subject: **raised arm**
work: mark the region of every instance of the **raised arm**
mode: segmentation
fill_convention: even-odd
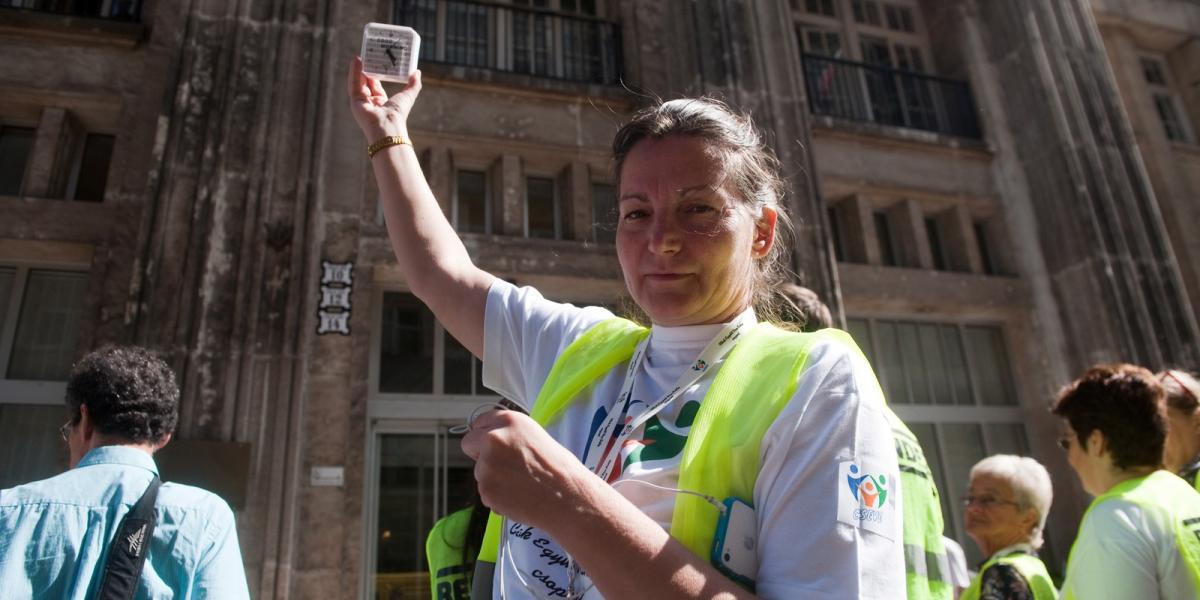
[[[377,152],[371,160],[383,207],[389,238],[399,266],[411,291],[431,309],[440,323],[475,356],[482,357],[484,322],[487,292],[495,277],[475,266],[456,232],[446,219],[423,174],[413,145],[409,143],[389,147]],[[401,136],[410,142],[407,119],[421,88],[420,71],[415,72],[402,91],[389,98],[380,81],[363,74],[361,60],[355,56],[348,73],[348,92],[351,111],[368,144],[389,136]]]

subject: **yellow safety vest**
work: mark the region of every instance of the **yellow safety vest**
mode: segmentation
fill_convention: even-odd
[[[450,514],[436,522],[426,539],[426,553],[429,569],[432,600],[470,600],[472,565],[463,562],[463,551],[473,507],[469,507]]]
[[[906,572],[906,590],[908,600],[952,600],[954,587],[950,581],[950,566],[943,540],[944,523],[938,490],[922,449],[916,437],[902,421],[888,408],[887,413],[895,441],[903,500],[903,536]]]
[[[752,503],[754,485],[759,471],[760,443],[765,433],[792,396],[812,345],[821,340],[833,340],[856,349],[847,333],[832,329],[803,334],[784,331],[763,322],[751,328],[725,360],[702,402],[682,452],[678,487],[720,499],[736,497]],[[628,359],[649,330],[624,319],[611,319],[595,325],[567,347],[556,361],[536,401],[531,417],[544,426],[552,422],[575,400],[579,392]],[[670,534],[699,557],[710,558],[719,510],[701,498],[688,495],[676,496]],[[495,563],[500,540],[500,516],[492,513],[478,559]]]
[[[1146,476],[1121,482],[1094,499],[1085,513],[1081,523],[1081,529],[1086,526],[1089,513],[1101,503],[1111,499],[1127,501],[1150,513],[1156,513],[1164,520],[1172,524],[1179,552],[1189,572],[1196,591],[1200,595],[1200,495],[1185,481],[1173,473],[1162,470],[1158,470]],[[1073,544],[1068,561],[1067,578],[1069,583],[1075,548]],[[1063,588],[1063,599],[1074,600],[1075,596],[1070,588]]]
[[[1043,562],[1035,556],[1022,552],[1016,552],[1001,556],[992,556],[982,567],[967,589],[963,591],[958,600],[978,600],[980,596],[983,575],[988,569],[997,564],[1012,566],[1024,578],[1033,594],[1034,600],[1054,600],[1058,599],[1058,593],[1048,572]]]

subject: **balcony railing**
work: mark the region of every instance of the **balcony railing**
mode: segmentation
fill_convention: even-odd
[[[142,0],[0,0],[0,8],[12,8],[71,16],[108,19],[123,21],[139,21]]]
[[[812,113],[845,119],[935,132],[959,137],[979,139],[981,134],[974,103],[969,87],[965,82],[805,53],[803,57],[803,64]]]
[[[422,36],[419,61],[477,67],[565,80],[602,84],[615,84],[621,79],[621,29],[614,23],[594,18],[570,16],[542,10],[458,0],[394,0],[394,23],[414,28]]]

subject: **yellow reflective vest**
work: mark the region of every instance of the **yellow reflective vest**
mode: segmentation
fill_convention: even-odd
[[[997,564],[1012,566],[1024,578],[1033,594],[1034,600],[1054,600],[1058,599],[1058,593],[1048,572],[1043,562],[1035,556],[1022,552],[1015,552],[1002,556],[993,556],[984,564],[968,588],[963,591],[958,600],[979,600],[981,592],[982,579],[984,574],[988,569]]]
[[[1081,525],[1081,529],[1085,526],[1092,509],[1111,498],[1129,502],[1149,513],[1158,513],[1166,521],[1173,525],[1177,548],[1186,567],[1190,573],[1194,588],[1200,594],[1200,495],[1185,481],[1173,473],[1159,469],[1148,475],[1121,482],[1094,499],[1085,513]],[[1073,545],[1068,561],[1067,571],[1069,584],[1075,546]],[[1063,589],[1063,599],[1074,600],[1075,596],[1069,586]]]
[[[708,391],[691,428],[681,456],[679,487],[720,499],[734,497],[752,502],[754,485],[759,471],[759,450],[762,437],[793,395],[800,374],[807,362],[809,349],[818,341],[832,339],[856,349],[847,333],[832,329],[803,334],[784,331],[767,323],[759,323],[746,334],[725,360]],[[586,387],[631,357],[637,345],[650,331],[622,318],[598,323],[569,345],[555,362],[536,401],[531,417],[544,426],[555,420]],[[701,498],[681,494],[676,498],[670,534],[699,557],[710,558],[719,510]],[[492,513],[478,560],[496,562],[500,538],[500,517]]]
[[[469,507],[450,514],[436,522],[426,539],[426,554],[430,576],[430,587],[432,600],[470,600],[470,580],[473,566],[463,562],[463,550],[473,509]]]

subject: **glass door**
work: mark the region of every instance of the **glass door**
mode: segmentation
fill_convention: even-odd
[[[424,600],[431,597],[428,567],[425,555],[425,540],[435,522],[447,514],[471,505],[475,491],[472,462],[460,449],[460,437],[447,432],[449,422],[432,421],[420,423],[377,423],[371,439],[371,472],[373,492],[368,496],[373,505],[368,510],[369,557],[374,568],[369,571],[367,597],[384,600],[409,599]]]

